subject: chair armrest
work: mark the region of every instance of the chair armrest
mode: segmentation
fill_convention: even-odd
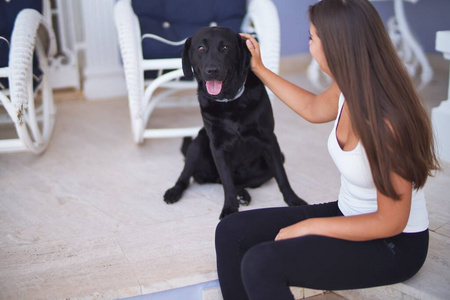
[[[252,23],[259,40],[261,51],[262,59],[266,67],[276,74],[279,74],[280,52],[280,23],[277,9],[274,3],[270,0],[252,0],[249,5],[247,15],[244,22],[249,24],[243,24],[243,28],[248,27]]]
[[[34,9],[23,9],[17,16],[15,21],[11,39],[11,47],[9,57],[10,79],[10,85],[11,101],[15,108],[21,110],[27,107],[29,96],[29,87],[26,83],[32,80],[33,56],[36,45],[36,43],[40,43],[43,47],[46,56],[51,57],[55,55],[57,48],[56,39],[53,30],[42,15]]]
[[[125,75],[129,99],[130,113],[133,121],[138,120],[143,118],[143,113],[142,100],[144,88],[144,80],[142,64],[143,58],[141,43],[141,35],[139,23],[129,0],[119,0],[114,7],[114,21],[116,26]]]

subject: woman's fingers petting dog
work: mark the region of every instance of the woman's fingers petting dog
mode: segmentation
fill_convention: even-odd
[[[250,52],[252,57],[251,62],[251,68],[252,70],[263,65],[260,52],[260,45],[252,35],[245,33],[240,33],[240,35],[245,42],[247,47]]]

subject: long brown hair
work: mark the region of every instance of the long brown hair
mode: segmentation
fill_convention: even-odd
[[[382,193],[396,200],[400,199],[391,182],[391,171],[413,183],[415,189],[423,188],[428,176],[435,170],[439,170],[439,163],[435,155],[433,135],[429,118],[426,111],[422,105],[413,84],[396,51],[374,6],[367,0],[323,0],[309,7],[309,17],[321,41],[328,65],[333,77],[346,99],[354,132],[358,135],[366,152],[375,186]]]

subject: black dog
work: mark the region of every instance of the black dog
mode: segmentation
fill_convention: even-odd
[[[219,219],[238,211],[239,204],[248,205],[251,199],[245,187],[258,187],[273,177],[275,177],[287,205],[303,205],[308,204],[297,196],[291,188],[283,166],[284,159],[274,132],[274,120],[270,100],[263,84],[249,68],[250,53],[240,35],[227,28],[220,27],[202,28],[186,41],[182,60],[184,74],[187,78],[194,76],[198,83],[198,95],[204,126],[194,140],[185,139],[182,149],[186,159],[184,168],[174,187],[165,192],[164,201],[168,203],[177,202],[189,184],[191,176],[199,183],[222,183],[226,200]]]

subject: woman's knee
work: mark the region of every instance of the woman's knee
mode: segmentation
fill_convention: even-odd
[[[242,227],[240,219],[239,213],[235,213],[226,217],[219,222],[216,228],[215,237],[216,247],[220,246],[223,244],[229,244],[230,241],[239,239],[239,235]]]
[[[256,281],[267,280],[265,279],[276,277],[278,272],[279,263],[278,258],[276,252],[270,243],[263,243],[250,248],[245,254],[241,263],[241,272],[244,282]]]

